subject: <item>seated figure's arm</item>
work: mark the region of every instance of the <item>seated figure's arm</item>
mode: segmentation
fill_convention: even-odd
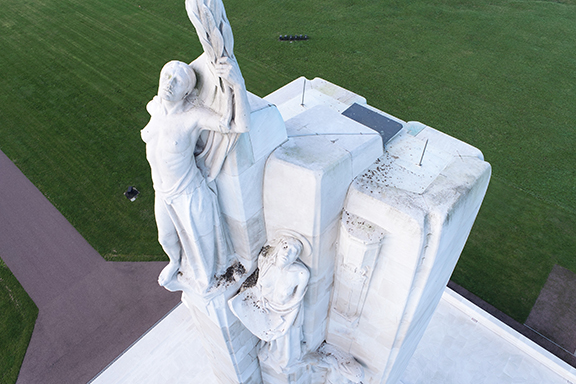
[[[309,270],[304,266],[299,266],[297,280],[298,278],[298,283],[295,289],[293,297],[293,302],[297,302],[302,301],[307,289],[307,285],[309,280],[310,274]]]

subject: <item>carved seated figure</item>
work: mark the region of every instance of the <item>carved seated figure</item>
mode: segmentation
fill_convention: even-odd
[[[324,342],[317,350],[306,355],[303,359],[307,364],[311,364],[315,369],[326,370],[326,380],[325,384],[356,384],[361,383],[364,379],[364,368],[351,354],[343,351],[337,347],[328,343]]]
[[[301,308],[303,299],[305,295],[310,274],[307,267],[298,259],[305,247],[309,248],[306,239],[298,235],[281,237],[272,248],[262,252],[258,260],[259,274],[257,283],[239,294],[230,300],[229,305],[233,312],[252,333],[262,340],[259,353],[259,361],[273,368],[277,372],[288,372],[291,366],[298,362],[301,357],[302,324],[303,320]]]

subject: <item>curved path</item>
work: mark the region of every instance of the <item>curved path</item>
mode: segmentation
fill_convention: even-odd
[[[180,300],[180,295],[171,293],[157,285],[157,277],[165,262],[106,262],[84,239],[4,154],[0,150],[0,256],[38,307],[39,313],[29,346],[18,379],[17,384],[41,383],[45,384],[86,383],[96,375],[176,305]]]

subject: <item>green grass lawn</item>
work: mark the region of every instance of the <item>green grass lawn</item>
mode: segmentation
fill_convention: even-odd
[[[525,320],[554,263],[576,271],[576,150],[576,1],[446,0],[425,1],[323,0],[223,0],[235,34],[235,50],[249,90],[262,97],[303,74],[307,78],[321,77],[366,97],[370,104],[404,120],[417,120],[480,148],[493,167],[493,178],[486,200],[452,279],[521,322]],[[139,131],[148,121],[145,104],[155,95],[159,71],[164,63],[173,59],[192,61],[202,50],[184,9],[184,0],[0,0],[0,74],[0,147],[100,253],[110,260],[148,260],[164,258],[157,241],[153,212],[153,191]],[[310,40],[303,42],[278,42],[279,34],[309,34]],[[131,184],[142,192],[133,204],[121,194]]]

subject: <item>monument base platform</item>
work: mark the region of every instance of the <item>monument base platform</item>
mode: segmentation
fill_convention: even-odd
[[[418,347],[400,381],[403,384],[431,383],[452,384],[477,383],[505,384],[512,383],[557,384],[576,383],[576,370],[481,309],[447,288]],[[201,331],[195,327],[186,307],[180,303],[176,308],[89,383],[94,384],[189,383],[212,383],[217,381],[201,343]]]
[[[231,311],[227,305],[239,287],[232,287],[204,303],[184,294],[184,305],[177,308],[97,377],[92,383],[172,383],[333,384],[348,381],[367,384],[496,382],[565,382],[574,372],[477,309],[444,290],[472,227],[488,185],[491,169],[478,149],[423,124],[401,120],[366,104],[364,98],[324,80],[299,78],[262,99],[251,97],[253,131],[243,137],[224,165],[218,189],[233,191],[221,204],[230,229],[236,221],[243,223],[231,242],[245,253],[247,276],[259,264],[258,289],[300,298],[287,311],[266,301],[254,303],[255,308],[281,313],[283,323],[263,329],[275,338],[250,333],[254,324],[245,325],[250,318]],[[264,324],[273,317],[259,313]],[[286,251],[275,253],[282,240]],[[280,255],[290,261],[287,268]],[[323,355],[323,347],[333,351]],[[287,281],[280,285],[278,275]],[[234,195],[247,197],[236,201]]]

